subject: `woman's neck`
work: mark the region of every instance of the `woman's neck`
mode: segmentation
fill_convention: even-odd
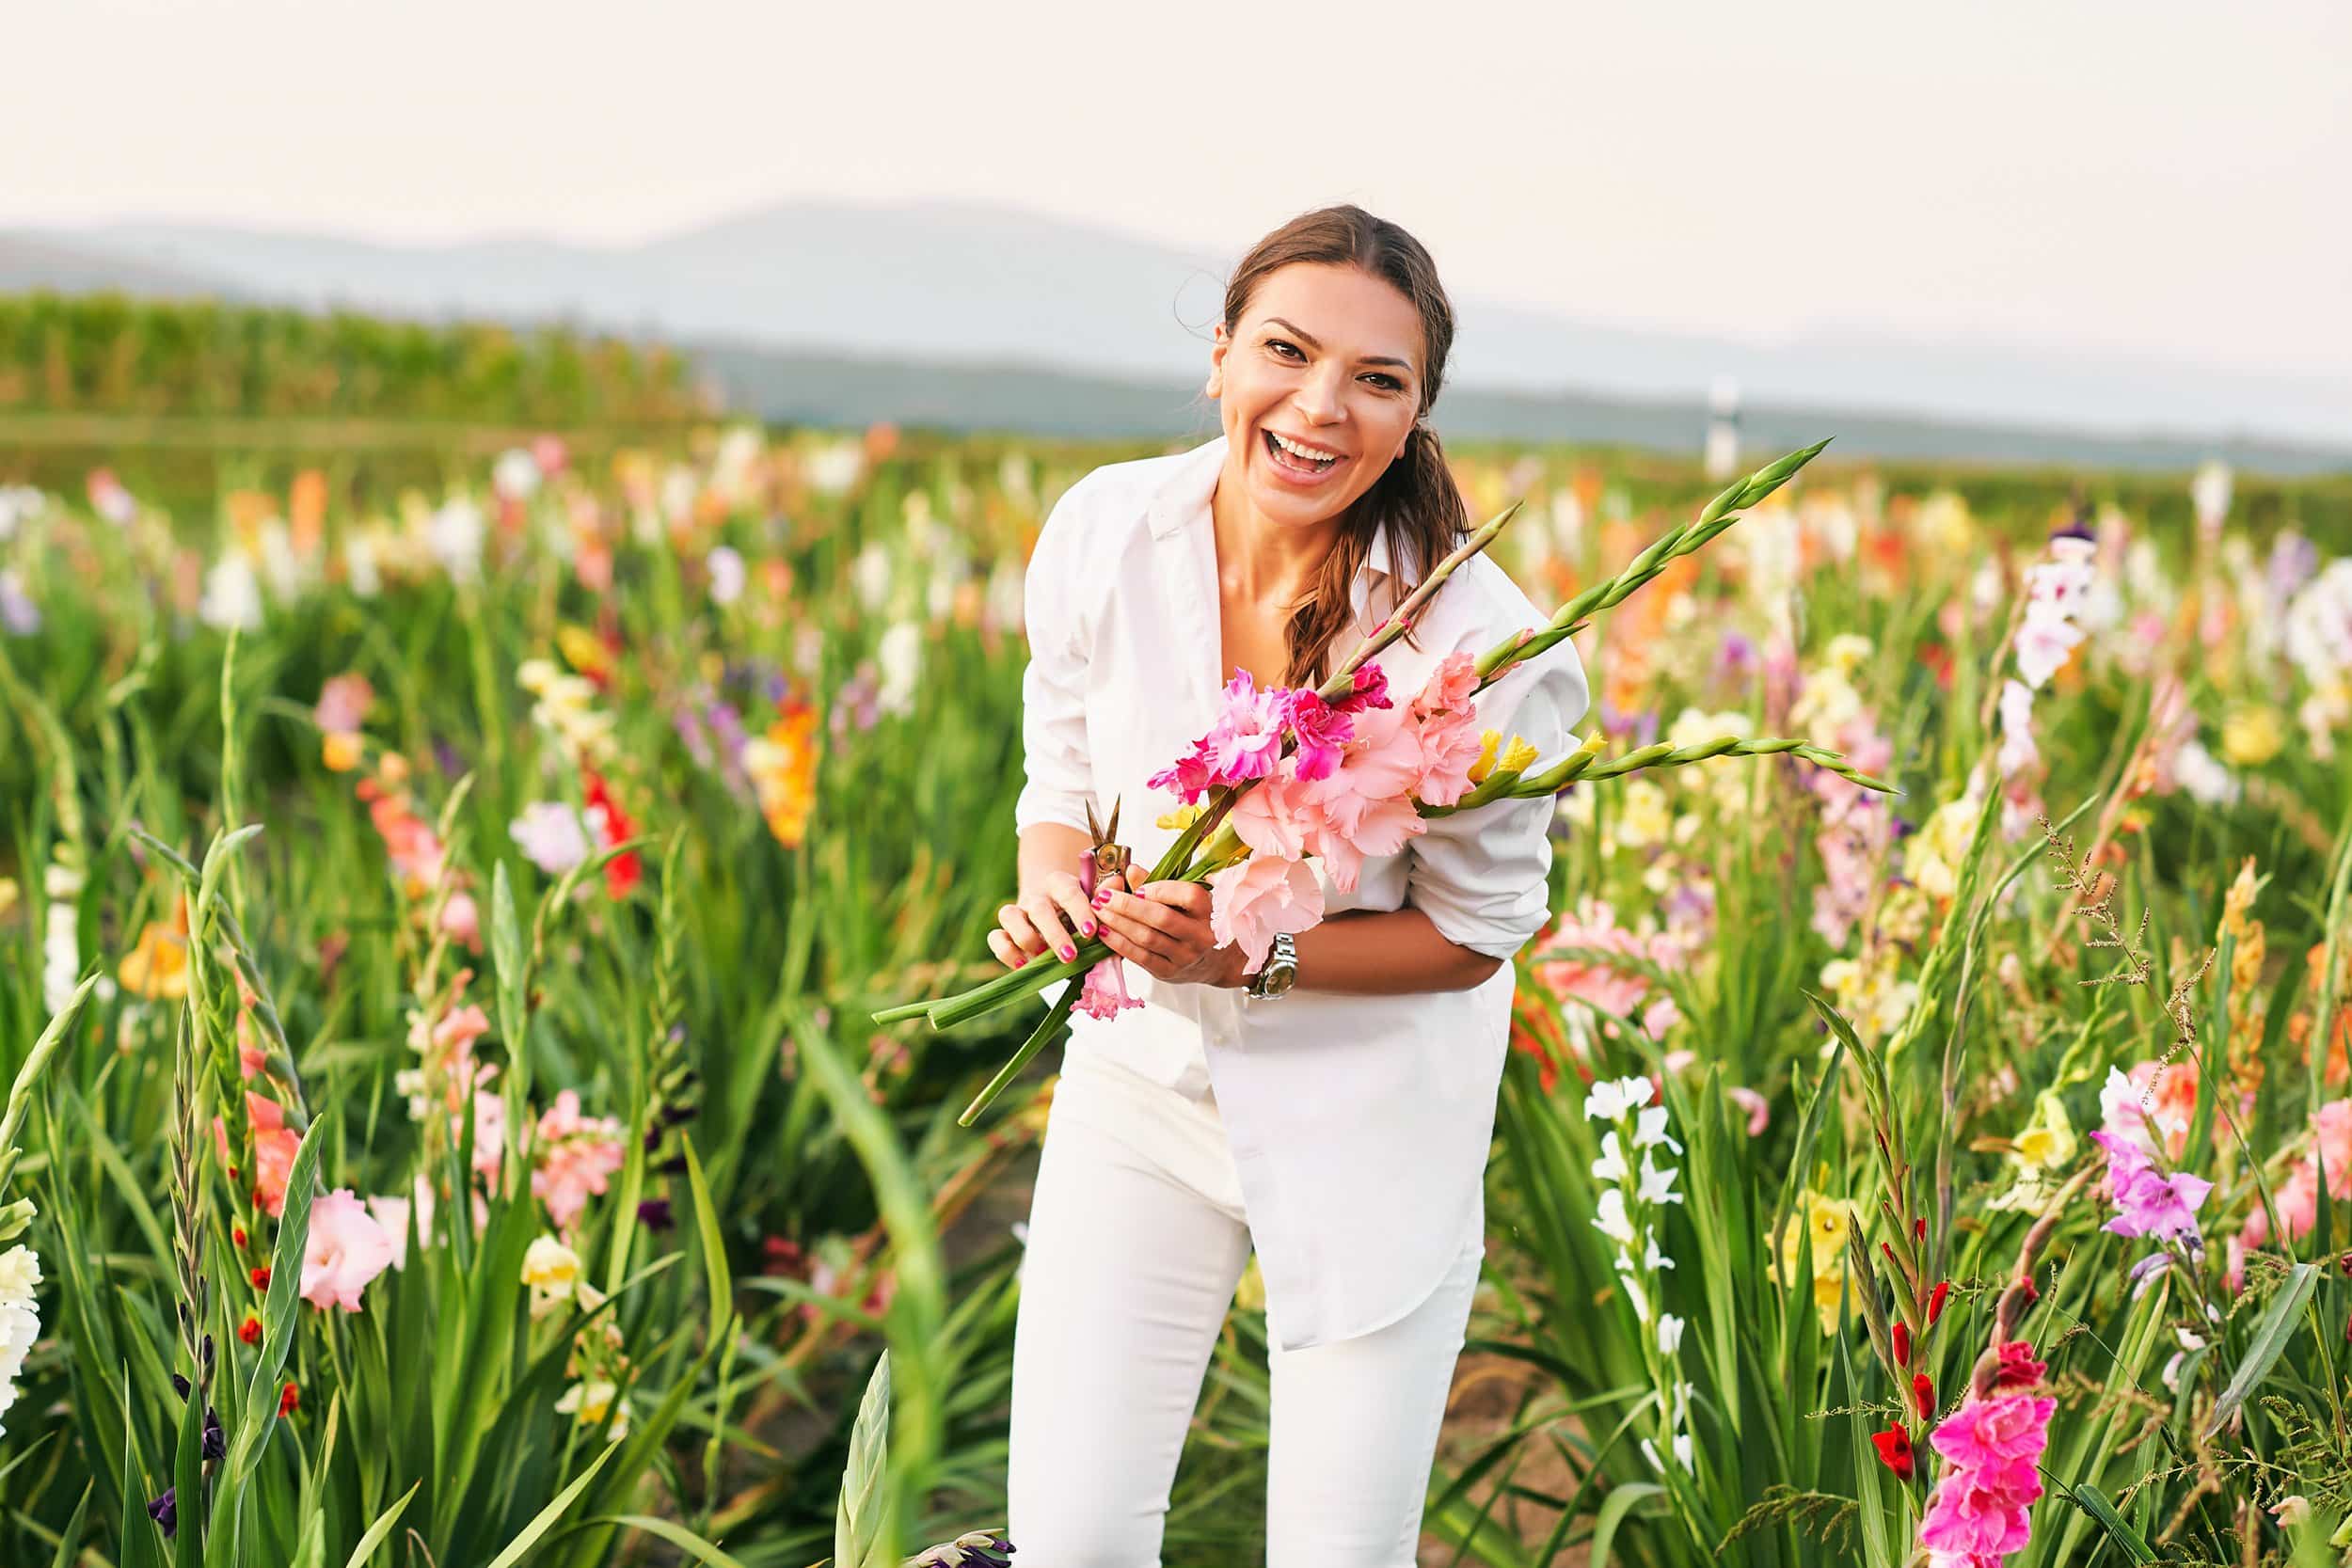
[[[1213,494],[1211,506],[1220,591],[1234,600],[1271,609],[1288,608],[1306,593],[1330,550],[1337,546],[1346,523],[1346,512],[1311,526],[1274,525],[1250,505],[1243,477],[1230,459]]]

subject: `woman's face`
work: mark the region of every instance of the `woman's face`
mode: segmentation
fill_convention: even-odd
[[[1265,276],[1232,336],[1218,323],[1208,391],[1220,400],[1223,429],[1230,441],[1229,474],[1236,462],[1259,515],[1278,522],[1314,524],[1341,514],[1370,489],[1405,449],[1421,405],[1422,341],[1419,312],[1396,288],[1353,265],[1296,262]],[[1277,449],[1275,435],[1337,459],[1321,465]]]

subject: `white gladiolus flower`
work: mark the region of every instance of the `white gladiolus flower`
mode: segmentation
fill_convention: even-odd
[[[1659,1348],[1662,1354],[1671,1356],[1677,1353],[1685,1326],[1685,1321],[1672,1313],[1662,1313],[1659,1319],[1657,1328]]]
[[[1638,1320],[1646,1323],[1651,1320],[1651,1305],[1638,1275],[1629,1268],[1620,1270],[1618,1277],[1635,1311]]]
[[[1588,1119],[1613,1121],[1647,1103],[1654,1094],[1654,1087],[1646,1077],[1634,1076],[1620,1080],[1595,1084],[1588,1093],[1583,1113]]]
[[[427,531],[428,545],[433,554],[452,578],[463,582],[477,578],[487,528],[482,511],[469,499],[460,497],[446,503],[432,515]]]
[[[1667,1132],[1669,1113],[1663,1104],[1645,1107],[1639,1112],[1634,1141],[1635,1148],[1647,1149],[1663,1145],[1677,1154],[1682,1152],[1682,1146]]]
[[[5,1417],[18,1396],[16,1380],[40,1329],[38,1301],[35,1291],[41,1278],[37,1254],[20,1243],[0,1254],[0,1418]]]
[[[501,496],[527,501],[537,490],[542,476],[538,463],[528,450],[518,447],[509,449],[499,456],[493,467],[492,484]]]
[[[225,630],[233,627],[248,630],[258,629],[263,623],[263,608],[260,582],[252,564],[241,551],[230,551],[207,571],[199,610],[199,617],[209,626]]]
[[[747,579],[747,569],[740,553],[730,546],[722,545],[713,548],[706,560],[710,575],[710,593],[713,602],[723,607],[738,602],[744,589]]]
[[[851,567],[852,585],[864,609],[870,612],[879,612],[887,600],[893,578],[893,568],[889,553],[879,541],[871,541],[861,550]]]
[[[1684,1196],[1672,1190],[1678,1167],[1660,1168],[1654,1164],[1649,1155],[1645,1153],[1638,1196],[1642,1201],[1653,1203],[1682,1203]]]
[[[894,624],[883,635],[876,651],[881,673],[881,683],[876,701],[882,712],[902,716],[913,713],[915,693],[921,672],[922,651],[921,628],[910,621]]]
[[[1632,1171],[1624,1157],[1617,1133],[1613,1129],[1604,1134],[1601,1141],[1601,1156],[1592,1164],[1591,1170],[1596,1180],[1609,1182],[1619,1182],[1631,1179]]]
[[[1626,1246],[1635,1245],[1639,1240],[1628,1216],[1625,1196],[1621,1188],[1613,1187],[1600,1194],[1594,1225],[1607,1236]]]

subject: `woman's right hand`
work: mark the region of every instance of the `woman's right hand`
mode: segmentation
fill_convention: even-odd
[[[1063,961],[1074,960],[1078,942],[1092,939],[1098,929],[1096,913],[1075,873],[1062,871],[1046,874],[1025,898],[999,906],[999,927],[989,935],[990,949],[1008,969],[1017,968],[1048,952]],[[1124,879],[1108,879],[1109,885],[1125,889]]]

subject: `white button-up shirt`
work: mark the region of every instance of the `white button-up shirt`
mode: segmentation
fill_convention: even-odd
[[[1507,1043],[1515,954],[1548,920],[1552,799],[1538,797],[1434,818],[1395,855],[1365,858],[1353,894],[1339,893],[1317,860],[1327,913],[1419,908],[1449,941],[1507,961],[1482,984],[1464,990],[1365,996],[1320,990],[1310,960],[1286,997],[1253,1002],[1236,989],[1161,982],[1128,963],[1125,983],[1146,1005],[1103,1022],[1073,1014],[1071,1051],[1099,1051],[1163,1085],[1184,1086],[1188,1064],[1205,1061],[1237,1168],[1265,1286],[1270,1335],[1286,1350],[1345,1339],[1393,1323],[1422,1303],[1484,1223],[1483,1182]],[[1047,820],[1079,828],[1121,800],[1120,836],[1147,872],[1179,835],[1153,823],[1180,802],[1145,784],[1214,726],[1223,703],[1221,606],[1211,501],[1230,442],[1223,435],[1186,452],[1102,466],[1082,478],[1051,509],[1027,569],[1025,608],[1031,659],[1024,675],[1025,784],[1016,805],[1016,832]],[[1394,700],[1407,703],[1449,652],[1482,653],[1513,633],[1549,620],[1483,554],[1459,568],[1425,607],[1412,635],[1379,656]],[[1564,641],[1477,697],[1479,726],[1524,736],[1549,763],[1574,747],[1570,730],[1589,705],[1586,678],[1572,643]],[[1358,632],[1367,636],[1401,599],[1383,523],[1351,591]],[[1333,662],[1356,646],[1343,631]]]

